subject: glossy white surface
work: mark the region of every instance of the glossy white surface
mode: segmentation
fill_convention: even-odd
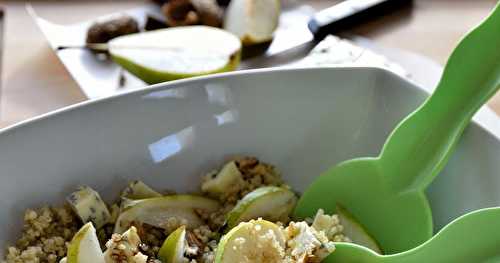
[[[197,189],[201,175],[219,165],[229,156],[236,154],[254,155],[277,166],[282,172],[285,180],[300,191],[323,171],[341,161],[355,157],[376,155],[388,134],[399,120],[418,106],[425,97],[424,91],[391,73],[379,69],[361,68],[319,68],[315,69],[288,69],[239,72],[162,84],[143,90],[79,105],[7,129],[0,133],[0,208],[0,246],[19,231],[23,210],[28,207],[63,201],[63,197],[80,184],[87,184],[100,192],[109,201],[131,179],[140,179],[158,189],[175,189],[181,192]],[[473,209],[500,204],[500,141],[474,123],[466,131],[454,155],[445,170],[432,185],[429,192],[437,226],[441,226],[457,216]]]

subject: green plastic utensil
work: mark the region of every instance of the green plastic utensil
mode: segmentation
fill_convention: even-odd
[[[424,191],[445,165],[460,136],[474,114],[500,87],[500,4],[497,5],[493,13],[476,28],[463,38],[450,57],[438,86],[432,96],[427,99],[423,105],[401,122],[388,138],[379,156],[375,158],[360,158],[343,162],[316,179],[306,190],[300,199],[294,214],[297,218],[312,217],[318,209],[322,208],[329,213],[334,213],[337,202],[347,208],[354,216],[378,242],[385,254],[393,254],[413,248],[428,240],[433,235],[433,227],[431,210]]]
[[[500,262],[500,229],[498,225],[500,221],[500,208],[489,208],[469,213],[455,220],[444,228],[431,239],[419,246],[411,250],[402,253],[391,255],[381,256],[368,249],[354,244],[344,243],[336,244],[336,250],[328,257],[322,263],[419,263],[427,262],[454,263],[466,262],[467,263],[487,263]]]

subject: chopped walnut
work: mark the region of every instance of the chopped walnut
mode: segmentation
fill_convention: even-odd
[[[193,6],[190,0],[171,0],[162,6],[162,11],[167,19],[167,24],[170,26],[181,26],[198,24],[201,21]]]
[[[220,27],[222,24],[223,15],[223,11],[215,0],[190,0],[193,6],[200,19],[200,22],[205,25],[215,27]]]
[[[106,43],[110,40],[116,37],[128,34],[136,33],[140,32],[138,22],[132,17],[127,15],[120,15],[107,20],[102,21],[98,21],[92,24],[88,30],[86,40],[87,43]]]

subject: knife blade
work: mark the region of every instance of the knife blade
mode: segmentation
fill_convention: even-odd
[[[306,21],[300,21],[296,28],[290,28],[283,32],[279,32],[264,55],[248,59],[241,65],[245,68],[256,68],[277,66],[289,63],[305,56],[318,43],[330,34],[337,34],[353,27],[411,5],[414,0],[345,0],[333,6],[312,14]],[[289,18],[289,20],[302,19],[298,17]]]

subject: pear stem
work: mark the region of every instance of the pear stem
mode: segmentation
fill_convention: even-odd
[[[88,43],[84,45],[75,45],[59,46],[55,49],[58,51],[60,50],[71,49],[88,49],[94,51],[107,52],[109,51],[109,47],[107,44],[99,43]]]
[[[59,46],[55,49],[57,50],[74,49],[88,49],[93,51],[108,52],[110,48],[108,44],[102,43],[86,43],[88,44],[80,45],[75,45]],[[181,47],[153,46],[136,46],[122,45],[124,46],[118,45],[113,45],[113,49],[137,49],[142,50],[140,49],[147,50],[163,50],[178,51],[183,49]]]

